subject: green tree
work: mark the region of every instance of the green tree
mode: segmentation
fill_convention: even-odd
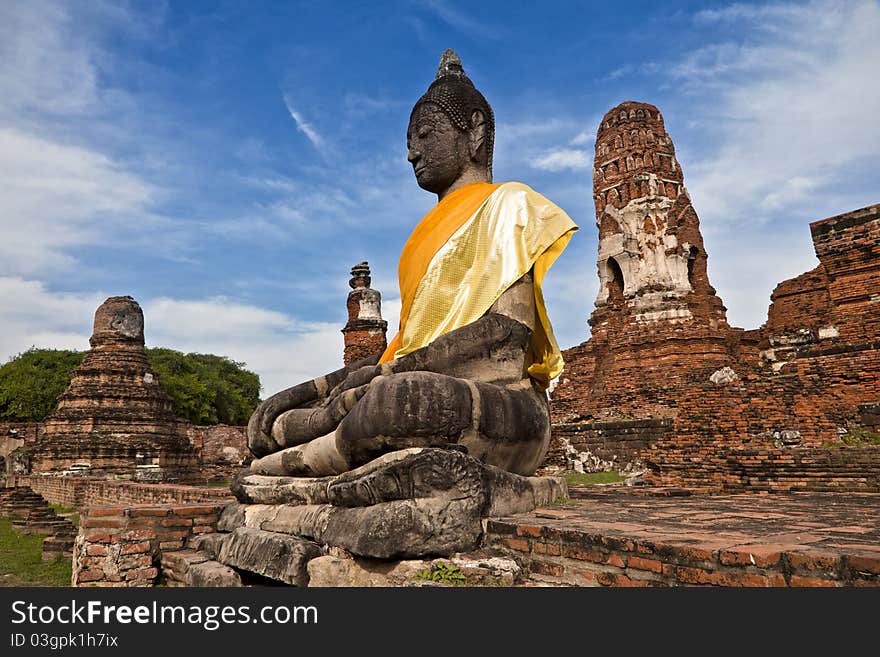
[[[146,349],[150,366],[158,375],[159,383],[172,399],[175,414],[197,424],[245,424],[259,401],[260,384],[258,375],[245,369],[243,364],[221,356],[191,353],[187,354],[164,348]],[[76,351],[40,349],[33,348],[13,358],[0,368],[0,421],[42,421],[56,409],[58,398],[69,384],[71,373],[81,362],[84,354]]]
[[[14,357],[0,368],[0,421],[23,422],[42,421],[56,409],[58,397],[68,387],[72,370],[80,364],[83,358],[84,353],[70,350],[38,349],[33,348]]]
[[[236,362],[222,356],[192,353],[185,354],[170,349],[150,348],[147,352],[151,367],[158,376],[160,384],[173,399],[175,413],[197,424],[214,424],[221,423],[237,425],[245,424],[259,402],[260,383],[258,375],[245,369],[243,363]]]

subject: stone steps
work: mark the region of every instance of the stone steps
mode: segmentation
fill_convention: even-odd
[[[55,534],[44,539],[41,552],[41,559],[44,561],[52,561],[59,558],[67,559],[71,559],[75,540],[75,536],[71,534]]]
[[[52,560],[60,556],[68,559],[72,558],[73,545],[77,528],[68,518],[60,516],[50,507],[44,498],[25,485],[0,489],[0,516],[11,518],[13,531],[23,534],[48,536],[43,542],[41,557],[44,560]]]
[[[241,576],[233,569],[229,567],[211,559],[211,555],[202,551],[190,549],[178,550],[180,551],[163,552],[161,559],[161,570],[164,583],[170,587],[243,587]]]

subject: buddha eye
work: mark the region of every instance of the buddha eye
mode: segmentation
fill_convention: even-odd
[[[423,128],[419,130],[418,134],[419,138],[423,139],[427,137],[432,131],[431,128]]]

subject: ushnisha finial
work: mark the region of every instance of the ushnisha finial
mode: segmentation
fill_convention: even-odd
[[[463,66],[459,57],[453,49],[449,48],[442,53],[435,80],[447,76],[451,76],[461,78],[469,81],[463,69]]]

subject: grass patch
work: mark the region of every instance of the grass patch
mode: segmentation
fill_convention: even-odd
[[[414,579],[424,581],[429,581],[452,585],[466,585],[466,577],[457,566],[441,562],[437,562],[427,569],[418,573]]]
[[[616,483],[624,481],[624,478],[620,476],[619,472],[614,471],[608,472],[582,473],[571,471],[565,471],[561,473],[569,485],[590,485]]]
[[[547,505],[549,507],[560,507],[573,506],[577,505],[577,501],[571,499],[566,497],[561,497],[554,500]]]
[[[871,445],[880,445],[880,433],[863,427],[850,427],[841,437],[844,444],[852,446]]]
[[[229,488],[231,482],[209,482],[205,484],[208,487]]]
[[[54,510],[57,515],[62,516],[66,516],[74,525],[78,526],[79,524],[80,516],[78,510],[74,507],[68,507],[58,504],[50,504],[49,506]]]
[[[44,537],[37,535],[18,534],[12,530],[12,519],[0,518],[0,586],[8,587],[31,586],[70,586],[72,570],[72,566],[70,562],[59,557],[56,561],[45,562],[41,560],[41,548]]]

